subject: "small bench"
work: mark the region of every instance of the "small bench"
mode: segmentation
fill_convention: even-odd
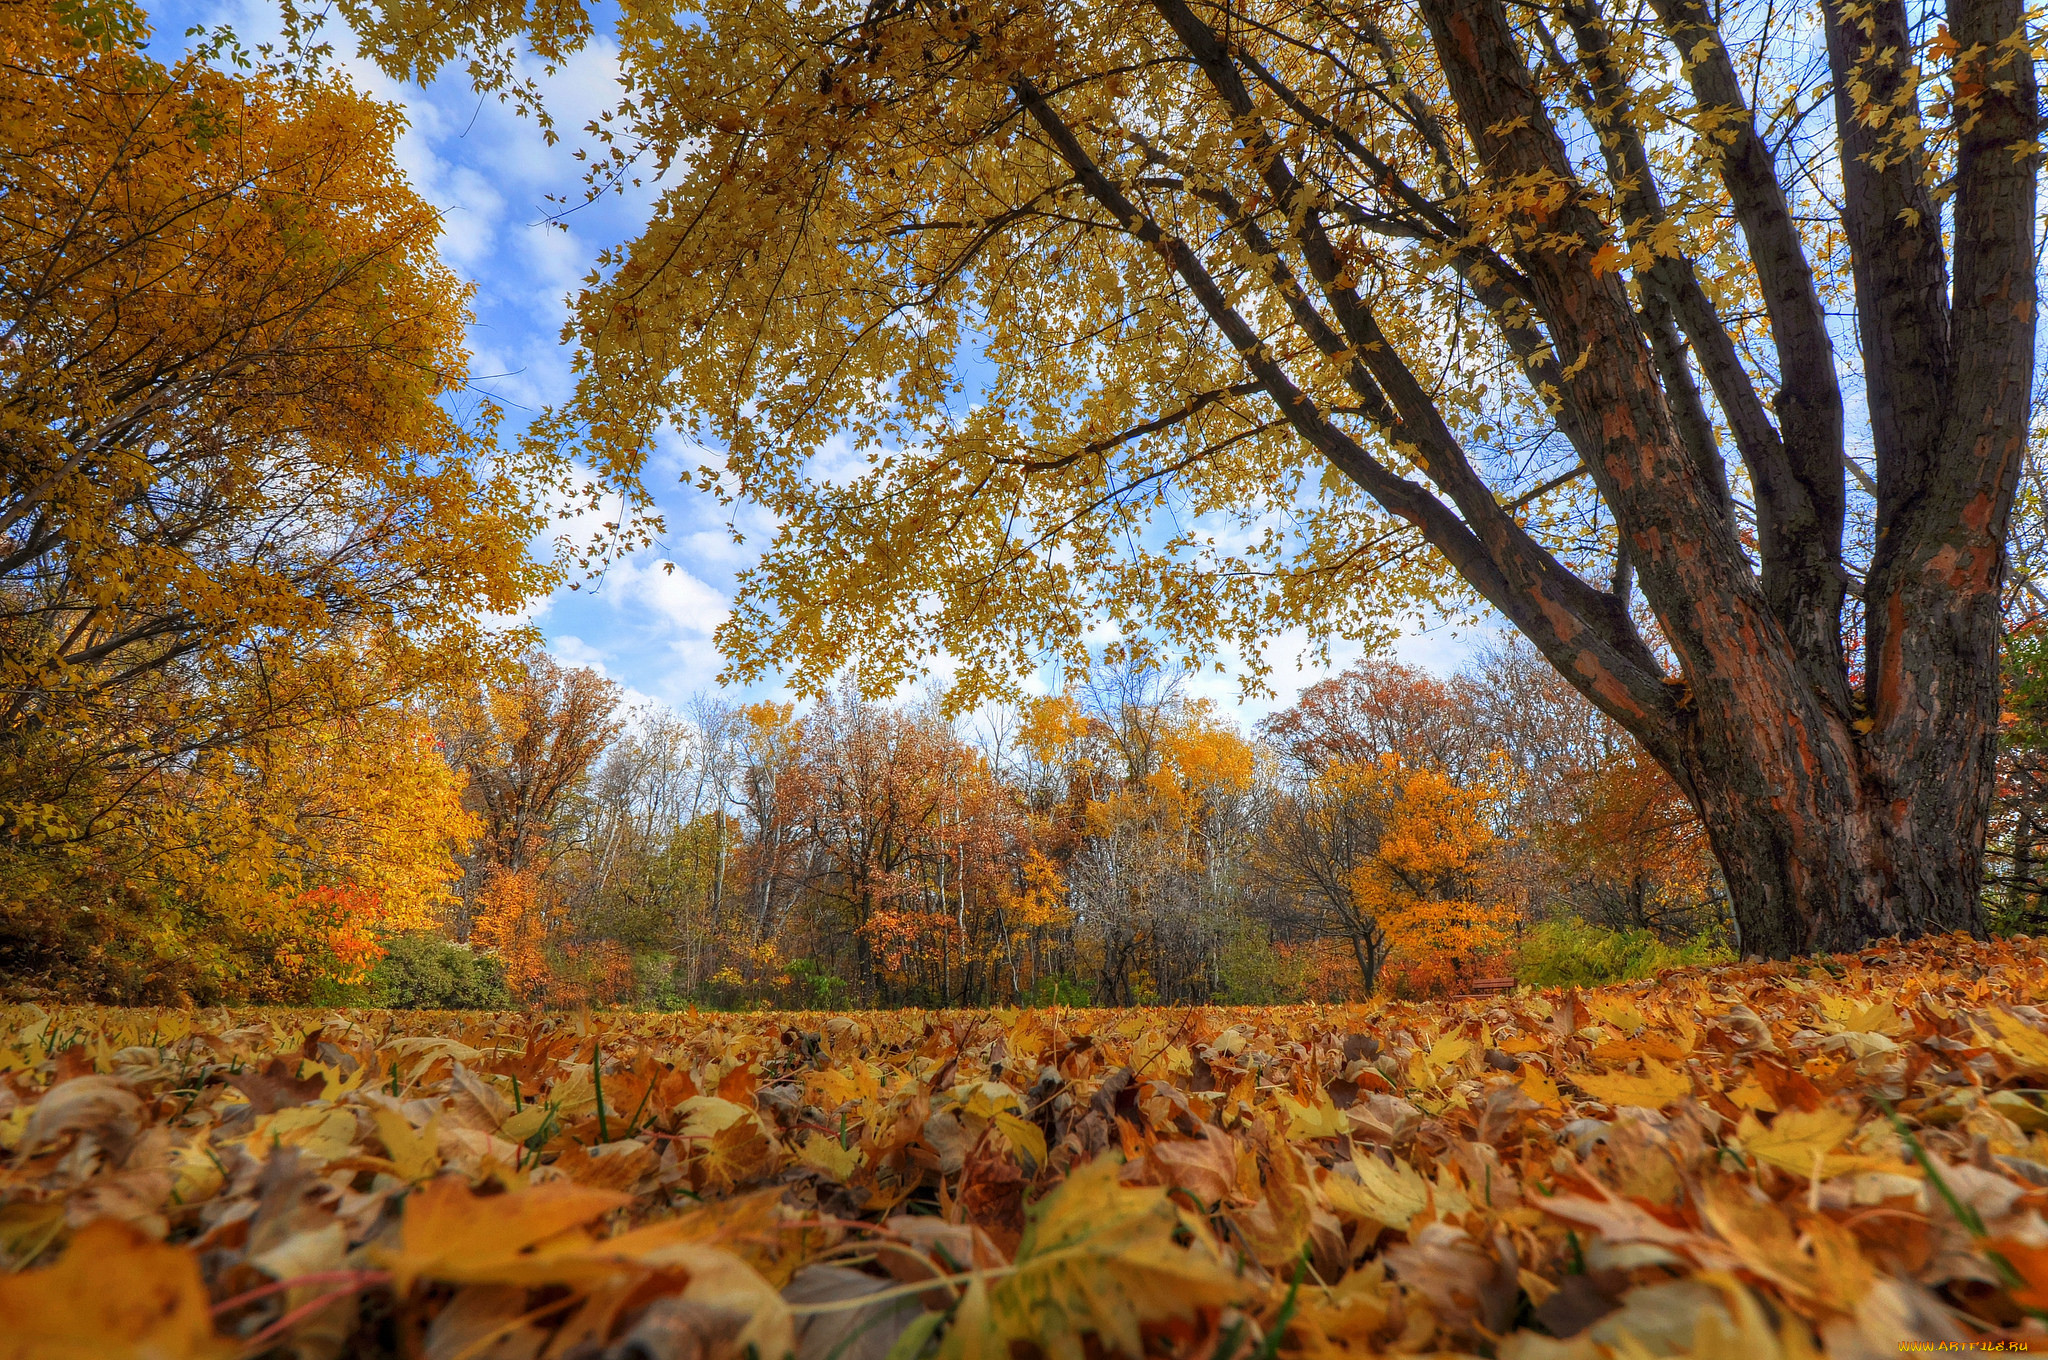
[[[1469,996],[1492,995],[1513,991],[1518,984],[1513,977],[1488,977],[1474,979],[1468,983],[1464,994]]]

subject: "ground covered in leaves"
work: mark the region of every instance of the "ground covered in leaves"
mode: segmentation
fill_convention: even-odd
[[[2048,1343],[2048,1014],[2048,953],[2040,944],[1955,939],[1824,961],[1673,972],[1650,984],[1462,1002],[1278,1009],[615,1016],[9,1009],[0,1019],[0,1356],[691,1360],[1189,1357],[1214,1360],[1453,1352],[1532,1360],[1625,1360],[1658,1355],[1773,1357]]]

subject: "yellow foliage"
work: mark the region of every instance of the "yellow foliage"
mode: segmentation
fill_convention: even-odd
[[[438,213],[407,184],[393,153],[402,117],[332,76],[294,80],[278,69],[222,70],[200,52],[166,67],[140,50],[147,23],[130,4],[12,5],[0,12],[0,174],[9,202],[0,231],[0,628],[0,931],[9,953],[60,986],[126,996],[293,996],[314,976],[353,977],[374,957],[378,932],[422,925],[435,915],[465,823],[410,707],[500,650],[489,623],[545,586],[552,574],[527,556],[541,461],[503,457],[488,406],[459,421],[449,399],[467,386],[466,289],[438,257]]]

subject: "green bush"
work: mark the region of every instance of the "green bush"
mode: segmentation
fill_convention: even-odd
[[[386,956],[377,962],[365,987],[365,1005],[401,1009],[443,1010],[464,1009],[509,1009],[513,1004],[497,958],[476,953],[429,931],[400,935],[385,941]]]
[[[1085,979],[1062,976],[1040,976],[1032,989],[1030,1004],[1037,1007],[1054,1006],[1092,1006],[1094,1002],[1094,987]]]
[[[1735,957],[1718,936],[1707,932],[1675,945],[1665,943],[1647,929],[1610,930],[1572,917],[1538,924],[1523,935],[1514,972],[1520,984],[1535,987],[1586,986],[1651,978],[1664,969],[1732,962]]]
[[[816,1010],[838,1010],[845,1006],[849,988],[846,982],[823,965],[805,957],[792,961],[787,970],[791,983],[792,1004],[802,1008]]]

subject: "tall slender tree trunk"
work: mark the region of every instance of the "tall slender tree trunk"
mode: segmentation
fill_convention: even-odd
[[[1357,932],[1348,932],[1365,994],[1370,997],[1376,990],[1376,968],[1369,960],[1367,946]]]

